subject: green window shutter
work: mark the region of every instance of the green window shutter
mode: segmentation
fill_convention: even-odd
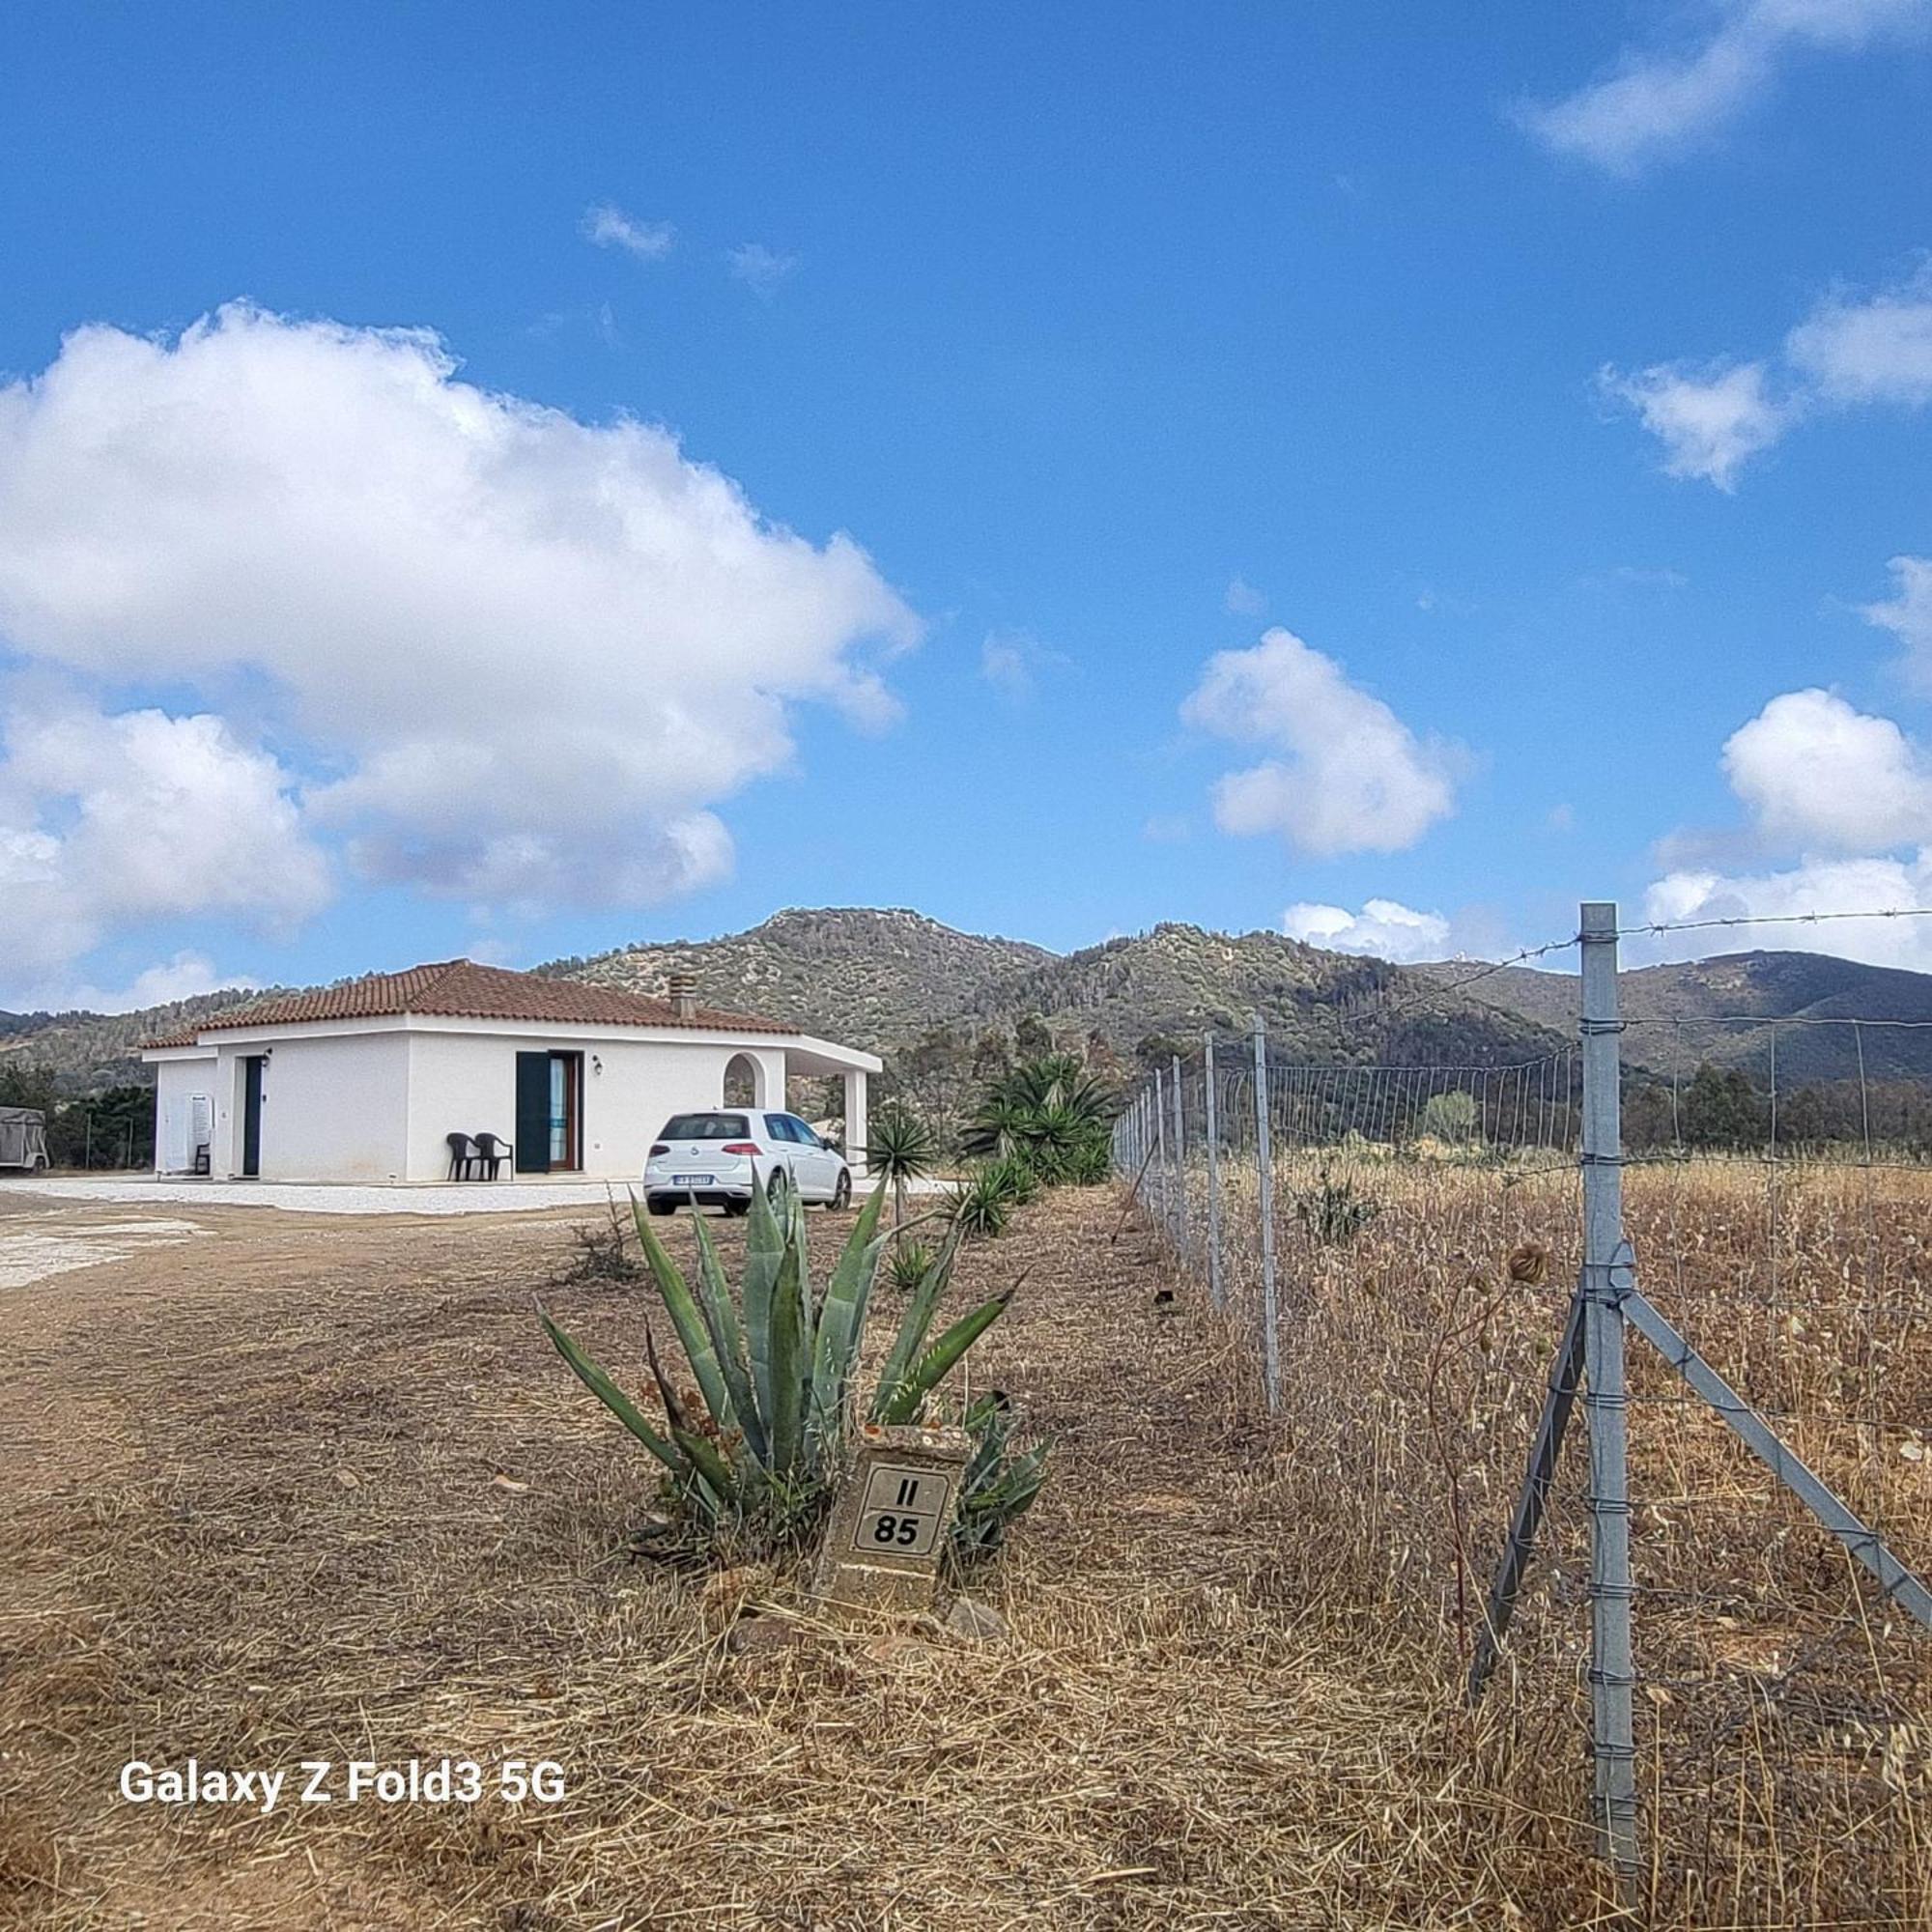
[[[550,1076],[551,1053],[546,1052],[519,1052],[516,1057],[515,1166],[518,1173],[548,1173],[550,1169]]]

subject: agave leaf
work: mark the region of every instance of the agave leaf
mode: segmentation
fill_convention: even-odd
[[[770,1464],[774,1476],[788,1476],[797,1468],[803,1444],[804,1403],[810,1370],[801,1315],[800,1256],[797,1244],[787,1241],[770,1296],[769,1371],[772,1393],[769,1412]]]
[[[774,1408],[770,1362],[770,1339],[774,1289],[785,1249],[784,1236],[764,1190],[755,1160],[753,1164],[742,1294],[748,1362],[757,1407],[769,1436]]]
[[[537,1310],[541,1325],[568,1366],[612,1413],[680,1482],[690,1483],[694,1468],[679,1453],[678,1449],[653,1427],[602,1368],[554,1321],[539,1304]]]
[[[1013,1291],[1008,1288],[953,1323],[929,1350],[909,1367],[898,1386],[889,1393],[879,1419],[889,1425],[912,1422],[929,1392],[1009,1306]]]
[[[938,1256],[927,1270],[918,1289],[908,1297],[899,1327],[881,1372],[868,1415],[871,1421],[882,1420],[889,1402],[923,1349],[930,1323],[947,1288],[959,1245],[959,1234],[951,1230]]]
[[[699,1289],[702,1310],[737,1423],[743,1451],[737,1459],[742,1465],[746,1453],[761,1466],[768,1459],[768,1432],[753,1386],[736,1312],[714,1241],[704,1218],[694,1215],[694,1228],[699,1252]]]
[[[642,1251],[713,1420],[722,1432],[734,1424],[730,1399],[707,1325],[677,1264],[650,1226],[641,1204],[632,1195],[633,1212]]]
[[[818,1318],[812,1371],[812,1410],[818,1427],[835,1446],[842,1438],[847,1393],[857,1343],[863,1332],[867,1303],[886,1237],[878,1232],[888,1182],[883,1175],[876,1182],[854,1226],[831,1278]]]
[[[672,1432],[675,1442],[688,1458],[704,1484],[715,1493],[719,1503],[725,1507],[735,1507],[739,1500],[738,1487],[716,1445],[695,1431],[677,1426]]]

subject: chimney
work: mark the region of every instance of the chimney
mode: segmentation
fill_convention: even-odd
[[[695,1017],[697,1007],[696,981],[694,976],[686,972],[672,972],[668,977],[668,995],[675,1018],[681,1021],[688,1021]]]

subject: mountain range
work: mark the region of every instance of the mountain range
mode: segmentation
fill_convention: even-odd
[[[663,994],[673,972],[693,975],[704,1003],[759,1014],[882,1053],[894,1070],[937,1057],[966,1059],[981,1037],[1037,1019],[1064,1044],[1101,1046],[1124,1062],[1196,1041],[1204,1030],[1244,1032],[1259,1011],[1278,1052],[1316,1062],[1500,1065],[1540,1058],[1576,1038],[1576,976],[1459,961],[1409,967],[1319,949],[1266,930],[1229,935],[1173,923],[1061,955],[1023,941],[963,933],[908,909],[787,909],[746,931],[710,940],[641,943],[536,968],[549,975]],[[1810,953],[1759,952],[1627,972],[1621,979],[1627,1059],[1661,1074],[1688,1071],[1706,1059],[1764,1077],[1776,1020],[1779,1082],[1850,1077],[1861,1045],[1870,1077],[1932,1079],[1932,977]],[[0,1064],[48,1065],[71,1093],[144,1077],[138,1042],[262,994],[232,989],[132,1013],[0,1014]],[[1853,1034],[1850,1015],[1873,1022]]]

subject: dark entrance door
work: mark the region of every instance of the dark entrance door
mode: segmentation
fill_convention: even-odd
[[[525,1173],[548,1173],[551,1168],[551,1054],[547,1052],[519,1052],[516,1057],[516,1099],[514,1144],[516,1172]]]
[[[265,1062],[265,1056],[253,1055],[243,1057],[244,1092],[241,1172],[243,1177],[259,1177],[261,1170],[261,1128]]]

